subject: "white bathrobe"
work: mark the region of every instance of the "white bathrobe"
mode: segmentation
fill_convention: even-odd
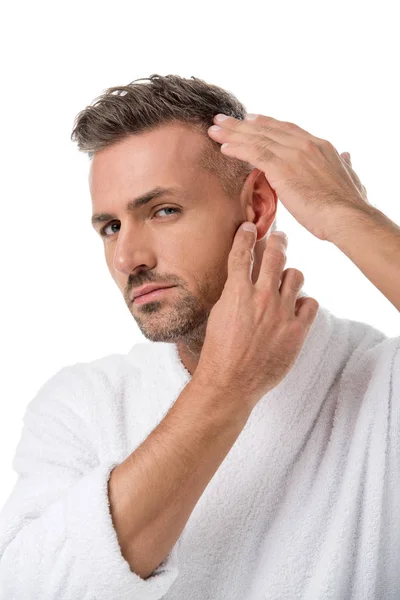
[[[400,600],[400,337],[390,337],[364,323],[337,318],[321,306],[295,364],[278,386],[259,400],[245,426],[196,505],[175,547],[146,581],[133,572],[122,555],[110,513],[107,491],[109,472],[137,448],[164,417],[190,379],[174,344],[145,342],[134,345],[127,354],[114,354],[86,363],[79,363],[62,368],[42,386],[26,409],[22,433],[12,465],[19,477],[0,515],[0,600],[339,600]]]

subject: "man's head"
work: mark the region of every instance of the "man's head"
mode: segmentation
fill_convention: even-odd
[[[215,114],[224,113],[242,120],[246,114],[245,107],[229,92],[196,78],[186,79],[173,75],[151,75],[146,84],[133,82],[126,86],[109,88],[89,106],[77,115],[71,137],[91,160],[89,180],[93,214],[106,213],[112,216],[94,223],[98,234],[103,229],[103,242],[107,266],[141,331],[151,341],[178,342],[194,353],[201,351],[209,313],[221,295],[227,276],[228,257],[237,229],[244,220],[253,221],[257,227],[257,240],[254,253],[253,282],[257,278],[267,237],[276,227],[277,197],[261,171],[242,161],[222,154],[218,143],[206,134]],[[130,296],[134,289],[152,283],[176,286],[161,295],[159,299],[142,304],[131,303]],[[128,212],[126,206],[128,202],[156,188],[175,188],[176,194],[164,194]]]

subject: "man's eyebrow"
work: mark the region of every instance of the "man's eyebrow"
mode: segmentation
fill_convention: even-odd
[[[129,201],[126,206],[126,211],[131,212],[153,200],[164,195],[173,195],[182,198],[183,194],[181,189],[177,187],[162,187],[158,186],[144,194]],[[94,213],[91,218],[91,223],[93,227],[100,223],[107,222],[118,217],[112,213]]]

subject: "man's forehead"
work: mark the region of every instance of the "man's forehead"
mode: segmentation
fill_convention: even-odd
[[[154,161],[166,161],[170,159],[190,158],[195,159],[199,156],[204,144],[204,134],[180,123],[168,123],[152,130],[130,135],[125,138],[98,151],[92,159],[91,170],[95,170],[98,165],[103,167],[111,161],[127,163],[130,159],[135,163]]]
[[[127,171],[139,173],[149,172],[165,168],[169,169],[180,166],[188,167],[197,164],[204,144],[204,138],[199,131],[180,123],[164,124],[156,129],[138,134],[133,134],[95,153],[92,159],[89,172],[89,182],[98,175],[115,176],[126,175]]]

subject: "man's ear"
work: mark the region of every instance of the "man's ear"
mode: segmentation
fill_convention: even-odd
[[[246,219],[253,222],[257,228],[257,240],[262,239],[268,232],[276,216],[278,199],[275,191],[270,185],[267,180],[264,172],[255,167],[247,177],[244,183],[241,195],[241,200],[246,212]]]

